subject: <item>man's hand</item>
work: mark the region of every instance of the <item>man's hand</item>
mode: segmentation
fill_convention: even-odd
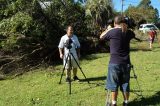
[[[134,39],[140,42],[142,42],[142,40],[138,38],[135,37]]]
[[[109,31],[107,29],[103,32],[102,33],[100,36],[100,38],[101,40],[105,38],[105,34]]]
[[[60,58],[63,59],[64,55],[63,56],[64,51],[63,53],[63,48],[59,48]]]
[[[62,54],[60,54],[60,58],[63,59],[64,55]]]

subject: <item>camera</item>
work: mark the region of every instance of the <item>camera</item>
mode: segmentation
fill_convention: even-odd
[[[111,27],[114,27],[114,20],[113,19],[109,19],[107,22],[107,25],[111,25]]]
[[[133,29],[137,26],[136,25],[134,19],[127,16],[125,17],[124,18],[124,24],[125,22],[128,26],[128,28]]]
[[[72,47],[72,45],[71,45],[73,42],[71,38],[70,38],[66,40],[65,46],[67,49],[71,49]]]

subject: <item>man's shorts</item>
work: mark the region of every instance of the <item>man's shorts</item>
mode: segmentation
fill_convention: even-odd
[[[69,53],[69,57],[71,57],[67,59],[67,57],[68,55],[65,55],[63,60],[63,64],[65,67],[65,69],[73,68],[77,68],[79,63],[79,60],[77,55],[73,54],[73,56],[70,54]],[[74,58],[72,57],[74,56]],[[66,62],[67,60],[67,64]]]
[[[108,69],[108,73],[107,80],[106,89],[113,91],[118,91],[119,86],[121,88],[119,89],[123,92],[129,92],[130,88],[129,86],[130,76],[130,66],[127,64],[109,64]]]

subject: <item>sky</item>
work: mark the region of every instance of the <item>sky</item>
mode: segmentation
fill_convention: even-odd
[[[132,5],[137,6],[140,2],[142,0],[125,0],[123,1],[124,7],[123,5],[124,10],[128,8],[129,5]],[[121,0],[113,0],[114,9],[118,11],[121,11],[122,6],[121,5]],[[159,12],[159,17],[160,15],[160,0],[151,0],[151,5],[155,8],[157,8]]]

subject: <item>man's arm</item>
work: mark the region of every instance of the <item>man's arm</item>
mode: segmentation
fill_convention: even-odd
[[[132,32],[130,32],[131,36],[131,40],[132,38],[140,42],[142,42],[142,40],[136,37],[135,33],[131,30],[130,29],[128,30]]]
[[[58,46],[59,50],[60,58],[63,59],[64,53],[64,37],[62,37],[60,41]]]
[[[107,28],[104,32],[102,32],[101,36],[100,34],[100,39],[104,39],[108,31]]]
[[[142,42],[142,40],[138,38],[134,37],[134,39],[140,42]]]
[[[59,48],[59,50],[60,58],[63,59],[64,53],[63,52],[63,48]]]

